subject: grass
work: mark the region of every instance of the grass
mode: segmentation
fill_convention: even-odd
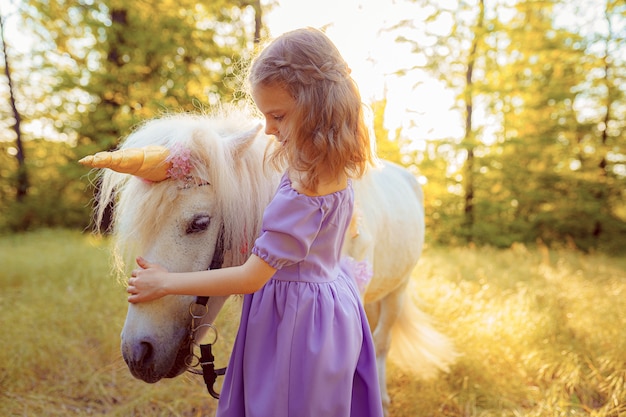
[[[508,250],[428,247],[414,275],[423,307],[439,324],[439,328],[453,339],[462,355],[450,373],[431,381],[421,381],[403,371],[403,367],[390,362],[388,380],[392,401],[392,417],[443,416],[626,416],[626,259],[566,250],[553,251],[530,249],[520,245]],[[216,402],[206,393],[201,377],[190,374],[150,385],[132,378],[119,353],[119,336],[126,312],[125,289],[110,275],[108,240],[70,231],[44,230],[31,233],[0,237],[0,416],[213,416]],[[219,319],[220,341],[216,347],[217,366],[224,365],[236,328],[236,308],[231,304]]]

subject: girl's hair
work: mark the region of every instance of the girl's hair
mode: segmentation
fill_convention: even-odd
[[[323,32],[312,28],[304,28],[282,34],[263,49],[252,63],[248,77],[251,89],[257,86],[284,88],[295,100],[295,112],[290,116],[292,129],[287,132],[281,129],[281,134],[288,138],[284,146],[277,147],[271,158],[276,165],[286,161],[290,167],[307,175],[303,180],[305,187],[315,190],[321,176],[336,177],[343,173],[354,178],[362,176],[368,165],[373,164],[375,157],[370,144],[369,132],[364,121],[363,106],[357,85],[350,76],[350,70],[337,48]]]

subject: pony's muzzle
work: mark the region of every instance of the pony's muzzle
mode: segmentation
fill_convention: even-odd
[[[122,346],[122,355],[132,375],[137,378],[149,383],[154,383],[163,378],[164,377],[157,372],[155,372],[155,351],[154,344],[152,341],[145,339],[134,343],[129,346]]]

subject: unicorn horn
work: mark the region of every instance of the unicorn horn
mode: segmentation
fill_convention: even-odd
[[[81,165],[97,168],[108,168],[121,173],[128,173],[147,180],[155,182],[163,181],[169,177],[169,169],[171,164],[167,159],[169,155],[169,149],[161,146],[152,145],[141,148],[129,148],[108,152],[106,151],[87,156],[78,161]]]

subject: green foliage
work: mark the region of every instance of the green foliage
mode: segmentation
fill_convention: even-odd
[[[389,360],[388,382],[392,401],[391,415],[395,417],[431,416],[436,417],[477,416],[510,417],[579,416],[614,417],[626,414],[626,378],[623,353],[626,348],[626,302],[626,259],[563,249],[531,248],[518,244],[509,249],[427,246],[414,275],[415,291],[410,293],[434,320],[435,327],[451,338],[462,355],[449,373],[424,382]],[[111,273],[109,240],[73,231],[41,229],[35,232],[0,236],[0,301],[2,305],[0,349],[0,415],[90,416],[213,416],[216,403],[207,393],[200,376],[182,376],[150,385],[132,378],[119,352],[119,336],[126,312],[126,292]],[[238,303],[232,302],[218,317],[219,342],[215,346],[217,366],[225,366],[237,327]]]
[[[626,6],[613,1],[606,1],[604,13],[586,3],[554,0],[486,3],[482,1],[450,3],[442,7],[436,1],[414,0],[427,16],[423,25],[410,20],[398,25],[403,34],[398,40],[410,43],[424,64],[418,68],[443,81],[457,92],[456,110],[468,119],[463,138],[432,139],[417,163],[428,182],[427,192],[434,194],[427,215],[433,241],[451,243],[464,240],[506,248],[515,242],[533,242],[538,239],[558,245],[567,242],[585,250],[599,249],[623,252],[626,227],[625,205],[626,173],[625,125],[623,121],[626,114],[626,61],[623,48]],[[564,25],[559,17],[567,12],[585,25],[583,30],[576,24]],[[593,13],[603,21],[594,29],[583,15]],[[453,25],[444,25],[454,15]]]
[[[75,113],[73,127],[76,132],[79,146],[95,144],[99,150],[110,148],[137,123],[165,112],[194,110],[231,98],[237,85],[233,77],[239,63],[246,60],[251,48],[254,17],[251,8],[242,8],[226,0],[208,2],[161,0],[145,3],[130,3],[112,0],[102,0],[94,2],[70,4],[58,1],[44,2],[28,0],[26,10],[28,20],[39,28],[43,45],[40,51],[44,71],[56,65],[56,82],[53,86],[53,93],[64,98],[57,108],[58,115]]]
[[[74,149],[65,142],[53,142],[42,140],[26,141],[24,152],[27,156],[26,160],[30,186],[26,197],[21,201],[15,200],[16,188],[15,168],[11,165],[16,164],[7,151],[12,147],[6,142],[0,142],[0,164],[5,172],[0,178],[0,209],[4,215],[0,219],[0,232],[31,230],[42,227],[62,226],[83,229],[89,225],[91,193],[88,189],[88,181],[80,176],[85,174],[86,170],[76,165]]]
[[[67,2],[54,0],[49,2],[27,1],[20,3],[20,23],[35,30],[30,35],[38,37],[28,61],[33,68],[20,70],[12,76],[19,82],[30,71],[39,85],[20,84],[18,102],[33,103],[23,109],[23,140],[26,144],[26,172],[32,184],[25,199],[17,201],[14,194],[16,168],[9,153],[12,143],[1,141],[2,159],[8,160],[0,172],[0,206],[6,214],[0,222],[0,229],[23,230],[44,226],[84,227],[89,218],[88,205],[93,191],[85,175],[87,171],[75,162],[84,155],[112,148],[139,123],[147,119],[172,111],[196,111],[232,99],[238,87],[237,70],[249,57],[252,47],[255,13],[249,3],[235,3],[224,0],[205,3],[166,0],[144,3],[130,3],[114,0]],[[46,129],[31,129],[35,120]],[[43,142],[44,130],[47,139],[65,143]]]
[[[410,138],[405,131],[388,132],[385,127],[386,98],[371,104],[379,156],[407,166],[424,184],[428,241],[461,245],[470,242],[501,247],[540,240],[550,244],[623,253],[626,228],[626,31],[626,5],[617,0],[591,5],[586,0],[512,1],[463,1],[407,0],[423,18],[407,19],[396,26],[401,41],[410,43],[417,66],[397,69],[400,74],[415,71],[432,75],[454,91],[456,113],[468,124],[462,137],[436,138]],[[23,139],[26,144],[26,172],[32,184],[26,199],[16,202],[17,165],[12,153],[13,117],[7,101],[0,101],[0,231],[58,225],[83,228],[88,221],[88,207],[93,191],[85,170],[74,163],[83,155],[112,148],[140,122],[171,111],[200,111],[210,105],[241,99],[238,89],[243,65],[252,56],[255,23],[267,6],[257,10],[258,2],[159,0],[153,2],[24,0],[11,18],[37,38],[28,57],[11,47],[12,36],[7,37],[18,107],[22,115]],[[413,140],[427,143],[416,151]],[[60,140],[67,145],[42,142]]]

